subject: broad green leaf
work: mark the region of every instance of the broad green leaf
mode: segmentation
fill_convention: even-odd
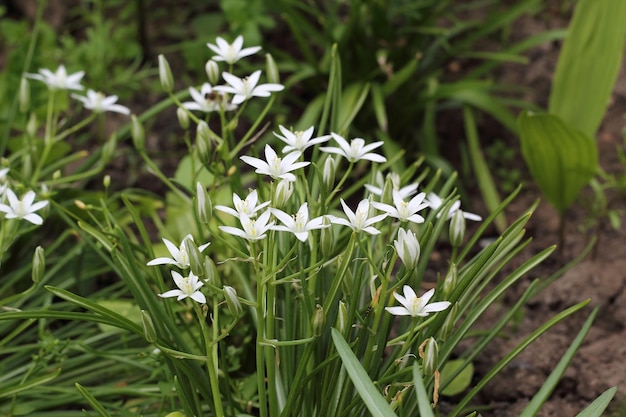
[[[334,344],[353,383],[361,398],[372,415],[383,417],[391,417],[396,415],[382,395],[380,391],[374,384],[346,341],[344,339],[340,332],[333,328],[332,331],[332,337]]]
[[[601,417],[604,411],[614,396],[617,390],[617,387],[612,387],[607,390],[602,394],[591,404],[578,414],[576,417]]]
[[[442,395],[451,396],[457,395],[467,389],[470,385],[474,370],[473,366],[470,362],[441,392]],[[447,376],[456,372],[459,367],[464,365],[465,360],[461,359],[446,361],[441,371],[441,380],[447,379]]]
[[[619,0],[580,0],[577,4],[557,65],[549,101],[549,113],[559,116],[569,125],[589,136],[594,136],[605,112],[611,92],[617,78],[623,55],[626,15],[626,2]]]
[[[522,153],[533,177],[548,200],[562,214],[573,202],[581,190],[596,173],[598,164],[597,146],[592,138],[566,125],[559,117],[548,114],[534,114],[530,112],[523,112],[518,119],[520,130]]]

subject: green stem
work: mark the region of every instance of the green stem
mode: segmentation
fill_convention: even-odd
[[[224,417],[224,413],[221,398],[217,368],[217,344],[212,344],[210,335],[206,320],[199,305],[194,302],[194,309],[200,323],[206,351],[206,363],[211,385],[211,390],[215,407],[215,413],[216,417]]]

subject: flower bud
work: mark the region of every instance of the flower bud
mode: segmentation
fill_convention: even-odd
[[[20,82],[19,95],[19,109],[21,113],[26,113],[30,107],[30,89],[29,84],[26,78],[22,78]]]
[[[160,54],[158,57],[159,75],[161,85],[164,91],[168,93],[172,91],[174,86],[174,82],[171,70],[169,64],[164,55]]]
[[[276,63],[269,52],[266,56],[266,73],[268,82],[276,84],[280,82],[279,72]]]
[[[328,258],[332,255],[334,248],[334,238],[333,229],[331,225],[330,217],[326,216],[323,216],[323,222],[324,228],[321,229],[320,242],[321,251],[324,257]]]
[[[458,312],[459,308],[459,304],[455,303],[451,308],[449,308],[445,319],[443,323],[439,329],[438,337],[442,340],[447,340],[454,330],[456,322]]]
[[[52,175],[52,179],[56,181],[62,177],[62,173],[61,170],[55,170]]]
[[[214,85],[218,83],[220,76],[220,72],[219,67],[217,62],[211,59],[210,58],[205,65],[205,70],[210,84]]]
[[[187,130],[188,129],[190,125],[190,121],[189,117],[188,112],[187,110],[181,107],[178,107],[176,113],[179,124],[183,130]]]
[[[196,184],[196,191],[195,202],[196,214],[199,221],[204,224],[209,223],[212,213],[212,205],[210,197],[207,194],[206,190],[199,181]]]
[[[105,143],[102,148],[101,156],[101,160],[104,165],[111,161],[114,155],[117,148],[117,137],[114,132]]]
[[[36,136],[38,127],[37,116],[33,113],[31,113],[28,122],[27,121],[26,131],[29,136],[33,138]]]
[[[391,175],[387,175],[385,181],[382,192],[381,198],[381,202],[385,203],[386,204],[393,204],[394,177]]]
[[[438,351],[438,346],[436,341],[432,336],[422,343],[419,350],[419,355],[423,360],[422,367],[424,375],[428,376],[433,375],[437,371]]]
[[[412,231],[403,229],[398,229],[398,240],[394,240],[394,246],[399,257],[407,270],[412,270],[416,268],[419,260],[420,252],[420,246],[416,236]]]
[[[32,261],[32,281],[35,283],[40,283],[44,275],[45,269],[45,257],[44,250],[41,246],[37,246],[34,253]]]
[[[322,334],[324,328],[325,318],[323,307],[321,305],[317,304],[312,320],[313,335],[318,336]]]
[[[325,186],[328,193],[333,189],[335,180],[336,163],[333,157],[329,155],[324,162],[323,173],[322,177],[324,186]]]
[[[282,180],[276,185],[275,195],[273,203],[273,207],[278,209],[282,209],[287,203],[292,195],[294,190],[293,183],[287,180]]]
[[[141,123],[134,113],[131,117],[131,135],[134,145],[137,150],[141,152],[145,149],[145,134],[144,129]]]
[[[181,413],[183,412],[176,411],[174,412],[172,412],[166,415],[165,417],[185,417],[185,414]]]
[[[197,126],[196,133],[196,149],[198,153],[199,160],[203,163],[207,163],[212,160],[212,147],[210,130],[206,122],[200,121]]]
[[[456,210],[453,215],[450,222],[449,229],[449,238],[450,242],[453,247],[458,248],[463,242],[465,234],[466,226],[465,219],[461,210]]]
[[[448,299],[455,288],[457,283],[458,273],[456,265],[452,263],[444,279],[442,287],[443,298]]]
[[[233,287],[229,286],[225,286],[223,287],[225,299],[229,310],[232,315],[238,317],[243,315],[243,309],[241,304],[237,296],[237,292]]]
[[[198,277],[203,277],[207,274],[205,272],[203,258],[197,246],[193,240],[189,238],[185,238],[183,241],[183,246],[186,252],[189,259],[190,268],[193,273]]]
[[[149,343],[154,343],[157,339],[156,332],[153,321],[148,311],[144,310],[141,310],[141,316],[142,324],[144,335],[146,339]]]
[[[348,321],[348,313],[346,304],[340,300],[339,303],[337,317],[335,327],[338,330],[343,333],[349,328]]]
[[[110,175],[105,175],[103,179],[103,185],[105,189],[107,189],[109,188],[111,183],[111,179]]]
[[[206,274],[206,282],[211,284],[218,287],[220,281],[218,273],[217,268],[214,262],[209,256],[205,256],[204,261],[204,267]]]

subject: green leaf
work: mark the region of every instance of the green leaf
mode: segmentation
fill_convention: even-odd
[[[141,324],[141,315],[140,310],[136,304],[129,300],[114,299],[110,300],[101,300],[97,301],[97,304],[111,311],[114,311],[137,324]],[[120,327],[115,326],[102,323],[99,323],[98,326],[103,332],[116,330],[121,331]]]
[[[416,362],[413,367],[413,379],[417,398],[418,404],[419,413],[420,417],[435,417],[434,413],[431,407],[430,399],[425,389],[424,383],[420,372],[418,363]]]
[[[371,414],[375,416],[386,417],[391,417],[396,415],[390,406],[371,380],[367,373],[339,331],[333,328],[332,331],[332,338],[336,349],[355,387]]]
[[[576,417],[601,417],[604,411],[614,396],[617,390],[617,387],[612,387],[607,390],[602,394],[591,404],[577,415]]]
[[[548,200],[562,214],[573,202],[581,190],[596,173],[598,165],[597,147],[594,140],[579,131],[573,129],[564,123],[559,117],[548,114],[534,114],[530,112],[523,112],[518,119],[520,129],[522,153],[533,177]]]
[[[545,402],[556,387],[562,376],[565,372],[569,364],[578,350],[589,330],[598,311],[598,306],[592,312],[584,324],[577,336],[550,375],[519,417],[531,417],[536,416]]]
[[[589,136],[594,136],[605,112],[611,92],[617,78],[623,55],[626,14],[626,2],[618,0],[580,0],[577,5],[557,65],[549,101],[549,112],[562,118],[567,124]]]
[[[360,110],[365,101],[369,92],[370,86],[369,84],[357,83],[349,86],[342,92],[341,99],[341,103],[338,110],[339,114],[338,117],[339,131],[343,132],[347,132],[352,122]]]
[[[469,387],[472,379],[474,370],[473,366],[470,362],[441,392],[442,395],[453,396],[462,392]],[[454,359],[446,362],[441,371],[441,381],[446,380],[448,376],[454,374],[458,368],[464,365],[466,361],[462,359]]]
[[[80,384],[76,383],[75,386],[80,393],[96,412],[99,416],[104,417],[110,417],[110,415],[97,399],[83,387]]]

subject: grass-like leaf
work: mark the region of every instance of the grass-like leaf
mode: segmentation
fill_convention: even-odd
[[[420,417],[436,417],[431,407],[430,399],[426,391],[422,377],[420,372],[418,363],[416,362],[413,367],[413,379],[417,398],[418,404],[419,413]]]
[[[577,415],[576,417],[601,417],[604,411],[614,396],[617,390],[617,387],[612,387],[599,396],[596,400]]]
[[[75,385],[77,389],[86,401],[90,404],[94,411],[96,411],[99,416],[104,417],[110,417],[110,415],[102,405],[90,392],[80,385],[81,384],[76,383]]]
[[[371,414],[375,416],[386,417],[392,417],[396,415],[380,392],[373,383],[361,364],[339,331],[333,328],[332,331],[332,337],[335,347],[341,358],[344,366],[348,373],[355,387]]]

